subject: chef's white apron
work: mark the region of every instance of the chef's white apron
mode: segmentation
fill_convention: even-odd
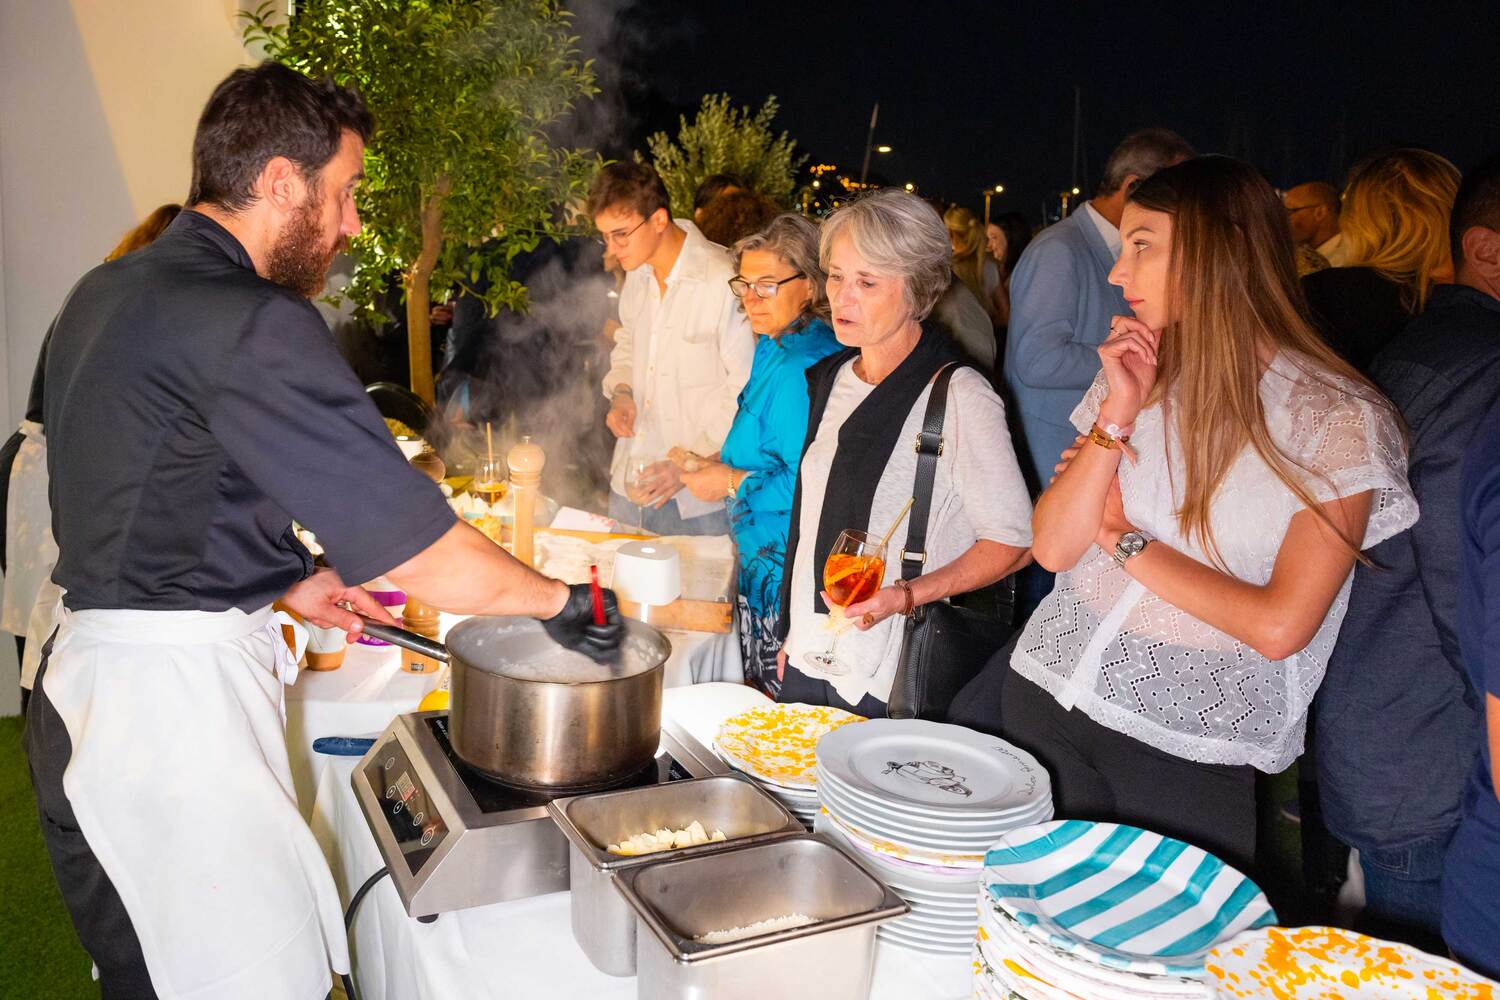
[[[110,610],[63,611],[41,685],[67,727],[73,748],[62,783],[83,835],[122,899],[137,935],[155,990],[165,1000],[323,1000],[331,988],[330,968],[345,973],[349,967],[340,901],[325,859],[297,809],[284,737],[283,687],[295,674],[295,660],[281,636],[281,619],[268,608],[252,614]]]
[[[27,634],[29,620],[41,589],[48,583],[58,556],[58,549],[52,536],[46,460],[46,444],[41,425],[24,420],[19,427],[24,436],[14,462],[8,487],[6,521],[6,568],[0,612],[0,628],[20,637]],[[23,686],[31,686],[28,676]]]

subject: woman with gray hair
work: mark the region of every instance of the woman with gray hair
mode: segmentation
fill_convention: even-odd
[[[910,527],[898,523],[913,492],[918,456],[914,448],[936,376],[948,365],[964,365],[963,356],[948,336],[925,319],[949,283],[951,251],[945,226],[932,208],[910,193],[884,190],[836,211],[824,223],[820,243],[835,336],[846,349],[821,361],[808,372],[812,406],[793,508],[780,618],[785,644],[779,658],[780,700],[832,705],[868,716],[884,716],[906,631],[900,624],[918,606],[981,588],[1002,579],[1029,561],[1031,503],[1009,438],[1003,405],[985,377],[971,368],[959,367],[948,386],[942,440],[926,523],[923,574],[902,580],[900,556]],[[880,538],[895,523],[888,554],[875,592],[830,617],[824,569],[841,533],[851,528]],[[853,627],[839,639],[836,657],[827,656],[832,632],[847,623]]]
[[[775,659],[782,570],[798,460],[806,436],[809,404],[806,369],[840,348],[829,325],[824,272],[818,258],[818,228],[799,214],[776,215],[763,229],[737,242],[732,249],[737,273],[729,282],[758,337],[750,377],[739,397],[739,408],[717,461],[679,452],[671,456],[681,469],[683,483],[700,501],[726,501],[739,558],[738,599],[739,633],[746,680],[774,697],[778,683]]]

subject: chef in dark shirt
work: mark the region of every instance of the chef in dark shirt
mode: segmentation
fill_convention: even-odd
[[[361,620],[340,604],[391,621],[357,582],[383,575],[425,603],[454,613],[533,615],[562,643],[602,656],[618,645],[622,629],[611,602],[610,625],[592,626],[587,588],[572,588],[531,571],[454,517],[435,485],[407,465],[312,305],[335,253],[360,226],[353,199],[372,122],[358,94],[268,63],[231,74],[212,94],[197,127],[188,207],[155,245],[90,271],[72,291],[52,327],[44,393],[53,522],[60,553],[53,579],[66,591],[65,608],[44,653],[28,718],[26,745],[49,855],[77,931],[99,970],[103,997],[321,1000],[348,963],[340,903],[323,855],[295,806],[282,725],[283,686],[296,670],[270,606],[277,598],[315,624],[359,631]],[[317,570],[290,530],[293,518],[316,533],[336,570]]]

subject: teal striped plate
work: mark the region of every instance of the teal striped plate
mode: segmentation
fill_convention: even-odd
[[[1201,849],[1147,830],[1124,825],[1063,820],[1012,830],[990,848],[985,857],[984,882],[989,897],[1033,936],[1067,952],[1108,967],[1146,974],[1203,976],[1205,956],[1212,948],[1247,929],[1275,925],[1276,915],[1260,888],[1249,878]]]

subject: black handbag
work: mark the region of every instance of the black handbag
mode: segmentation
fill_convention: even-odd
[[[957,694],[1014,635],[1015,581],[1013,574],[995,584],[967,593],[917,607],[906,621],[905,637],[887,708],[889,717],[946,721],[948,709]],[[926,560],[925,539],[938,458],[943,448],[942,436],[949,382],[957,367],[949,364],[935,378],[917,444],[918,460],[906,546],[902,552],[902,579],[911,580],[921,575]]]

